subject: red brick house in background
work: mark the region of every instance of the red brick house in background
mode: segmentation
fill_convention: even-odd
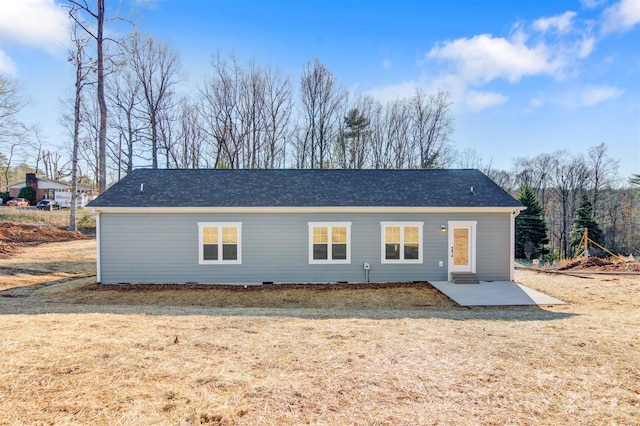
[[[36,191],[36,200],[47,199],[54,199],[60,203],[64,207],[68,207],[70,202],[71,186],[70,184],[60,182],[42,178],[38,178],[37,174],[33,173],[27,173],[25,181],[12,184],[7,187],[10,197],[15,198],[19,196],[20,191],[23,187],[30,186]],[[94,198],[91,189],[84,187],[78,187],[79,195],[79,206],[83,206],[89,201]]]
[[[36,191],[36,199],[39,200],[45,198],[54,200],[56,191],[70,191],[71,185],[46,179],[38,178],[35,173],[26,173],[26,181],[15,183],[8,186],[9,196],[13,198],[18,197],[20,191],[23,187],[30,186]]]

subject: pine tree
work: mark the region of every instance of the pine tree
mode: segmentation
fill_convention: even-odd
[[[588,230],[588,238],[598,244],[603,245],[604,243],[604,234],[599,224],[593,217],[593,206],[586,195],[584,194],[576,212],[576,216],[572,223],[572,228],[570,234],[570,244],[575,249],[579,244],[584,234],[585,228]]]
[[[536,258],[549,252],[549,250],[544,246],[550,242],[547,235],[548,229],[543,210],[539,203],[535,194],[531,188],[526,186],[520,195],[518,200],[527,208],[516,217],[516,229],[515,254],[516,258]]]
[[[360,169],[364,167],[368,148],[368,143],[370,132],[368,129],[370,122],[368,118],[356,108],[352,108],[344,119],[345,128],[339,140],[338,155],[338,165],[342,168]]]

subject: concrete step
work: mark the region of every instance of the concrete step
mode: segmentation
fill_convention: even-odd
[[[466,273],[451,273],[451,282],[458,284],[477,284],[480,282],[479,281],[476,274],[474,273],[468,273],[464,272]]]

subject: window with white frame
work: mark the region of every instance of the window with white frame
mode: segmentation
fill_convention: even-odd
[[[199,264],[241,264],[241,228],[242,224],[237,222],[223,222],[219,223],[207,222],[198,223],[199,231]]]
[[[309,263],[350,263],[350,255],[351,247],[350,234],[351,222],[309,222]]]
[[[381,259],[382,263],[422,263],[422,248],[423,222],[381,222],[381,244],[382,248]]]

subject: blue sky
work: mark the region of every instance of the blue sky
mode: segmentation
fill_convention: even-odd
[[[235,53],[242,63],[253,60],[261,65],[277,67],[296,80],[308,60],[318,57],[338,78],[343,86],[387,100],[410,95],[418,88],[432,92],[440,88],[451,92],[455,129],[452,138],[459,150],[472,149],[498,169],[511,169],[513,158],[548,153],[561,149],[581,153],[603,142],[609,147],[609,155],[620,161],[620,174],[624,177],[640,172],[640,0],[522,1],[317,0],[280,1],[252,0],[144,0],[135,3],[137,28],[167,42],[177,51],[188,77],[187,88],[195,88],[209,69],[210,56],[213,52]],[[22,115],[25,122],[41,125],[43,139],[50,145],[59,145],[68,137],[57,123],[63,108],[61,101],[72,93],[73,68],[67,61],[67,32],[59,5],[64,2],[51,0],[0,0],[0,71],[18,80],[31,102]],[[129,1],[106,0],[108,9],[120,6],[125,13],[130,9]]]

